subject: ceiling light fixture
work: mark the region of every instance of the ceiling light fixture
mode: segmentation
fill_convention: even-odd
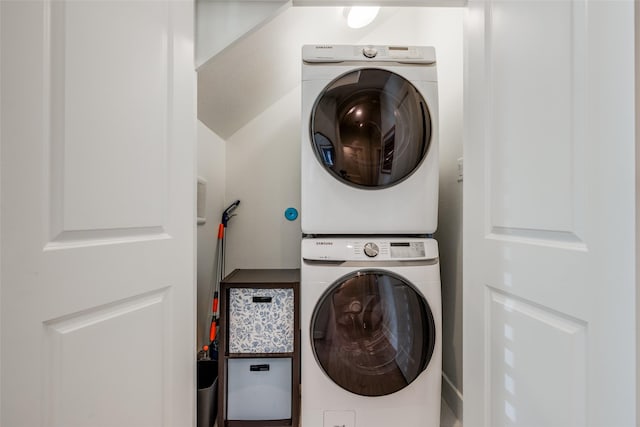
[[[379,11],[380,7],[378,6],[354,6],[347,9],[347,25],[351,28],[358,29],[370,24],[376,17]]]

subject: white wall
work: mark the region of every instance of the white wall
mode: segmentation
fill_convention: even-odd
[[[225,141],[209,129],[198,120],[197,137],[198,141],[197,148],[197,172],[199,178],[204,178],[207,182],[206,203],[205,214],[207,223],[198,226],[197,233],[197,340],[199,348],[208,341],[209,327],[210,287],[214,269],[214,261],[216,256],[217,230],[224,204],[225,170]]]
[[[228,273],[237,268],[298,268],[300,264],[300,242],[301,234],[299,219],[291,222],[284,218],[285,208],[294,207],[299,210],[300,200],[300,144],[299,137],[300,115],[300,87],[297,87],[229,138],[227,143],[226,203],[239,199],[241,203],[237,211],[238,215],[231,220],[228,227],[226,253]]]
[[[299,266],[300,248],[300,230],[298,220],[292,223],[284,220],[283,211],[290,206],[300,208],[299,167],[300,88],[298,86],[233,135],[227,141],[226,203],[240,198],[241,203],[237,216],[230,223],[227,236],[227,271],[237,268],[295,268]],[[360,41],[361,44],[406,44],[435,46],[438,64],[440,107],[440,141],[441,171],[440,222],[437,237],[440,243],[443,296],[443,368],[453,387],[443,384],[445,396],[455,411],[461,416],[460,403],[457,398],[462,389],[462,314],[461,310],[462,262],[461,230],[462,226],[462,184],[457,182],[457,159],[462,156],[463,21],[465,10],[456,8],[400,8]],[[283,31],[289,38],[297,35]]]

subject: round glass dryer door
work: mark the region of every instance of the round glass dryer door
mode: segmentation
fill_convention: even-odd
[[[400,277],[385,271],[369,270],[356,272],[341,279],[330,287],[317,304],[311,320],[312,346],[317,362],[332,381],[350,392],[365,396],[384,396],[398,391],[409,385],[427,366],[433,353],[436,339],[433,315],[425,299],[408,283]]]
[[[337,78],[326,87],[316,101],[311,113],[311,137],[313,149],[318,160],[335,178],[346,184],[361,188],[378,189],[394,185],[402,181],[412,174],[426,157],[431,139],[431,120],[427,104],[417,89],[408,81],[397,74],[384,70],[371,68],[352,71]]]

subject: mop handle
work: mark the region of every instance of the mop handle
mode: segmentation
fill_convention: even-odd
[[[220,283],[224,276],[224,230],[232,216],[236,216],[233,213],[240,203],[240,200],[236,200],[226,208],[222,215],[221,223],[219,225],[217,238],[219,243],[218,252],[217,272],[214,276],[212,284],[214,284],[212,303],[212,316],[209,334],[209,343],[213,344],[216,338],[219,319],[219,291]],[[206,349],[204,351],[208,351],[209,346],[205,345]],[[215,277],[219,275],[219,279]]]
[[[210,328],[209,342],[214,342],[217,334],[218,315],[219,299],[219,285],[220,284],[216,283],[216,287],[214,293],[212,303],[212,320]],[[217,237],[219,241],[223,241],[224,237],[224,224],[220,223],[218,229],[218,235]]]

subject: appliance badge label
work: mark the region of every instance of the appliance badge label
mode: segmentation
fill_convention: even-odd
[[[318,246],[332,246],[333,244],[333,242],[323,241],[317,241],[314,243]]]

